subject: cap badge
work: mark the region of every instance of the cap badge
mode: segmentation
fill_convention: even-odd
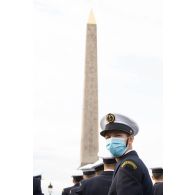
[[[106,117],[107,122],[111,123],[115,121],[115,117],[114,114],[109,113]]]

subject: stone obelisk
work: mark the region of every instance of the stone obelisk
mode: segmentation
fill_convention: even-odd
[[[98,152],[99,147],[98,143],[98,85],[97,62],[97,39],[96,24],[94,15],[92,11],[91,10],[89,17],[87,25],[86,45],[85,64],[85,69],[84,90],[83,111],[82,132],[81,136],[81,140],[80,167],[89,163],[93,163],[98,160],[97,154]]]

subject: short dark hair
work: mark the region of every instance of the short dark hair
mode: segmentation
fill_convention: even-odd
[[[83,176],[74,176],[73,179],[76,183],[79,183],[82,179],[83,181]]]
[[[163,168],[159,167],[157,168],[152,168],[152,174],[155,180],[156,178],[157,180],[163,177]]]
[[[154,180],[155,179],[157,180],[163,177],[163,174],[161,173],[153,173]]]
[[[116,160],[114,158],[112,159],[107,159],[103,158],[104,165],[105,164],[116,164]]]

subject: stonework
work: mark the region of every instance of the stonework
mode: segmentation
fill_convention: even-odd
[[[80,165],[82,166],[89,163],[93,163],[98,160],[97,154],[98,152],[99,147],[98,142],[98,86],[97,63],[97,40],[96,25],[94,21],[94,16],[92,15],[93,17],[93,22],[88,22],[87,27],[86,47],[85,66],[85,70],[84,91],[83,114],[83,119],[81,139],[81,159],[81,163]],[[89,21],[92,21],[90,18]]]

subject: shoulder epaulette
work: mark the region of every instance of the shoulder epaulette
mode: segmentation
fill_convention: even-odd
[[[127,166],[134,169],[134,170],[137,169],[137,165],[132,161],[130,160],[126,160],[126,161],[122,163],[121,167],[124,168],[122,167],[127,167]]]

